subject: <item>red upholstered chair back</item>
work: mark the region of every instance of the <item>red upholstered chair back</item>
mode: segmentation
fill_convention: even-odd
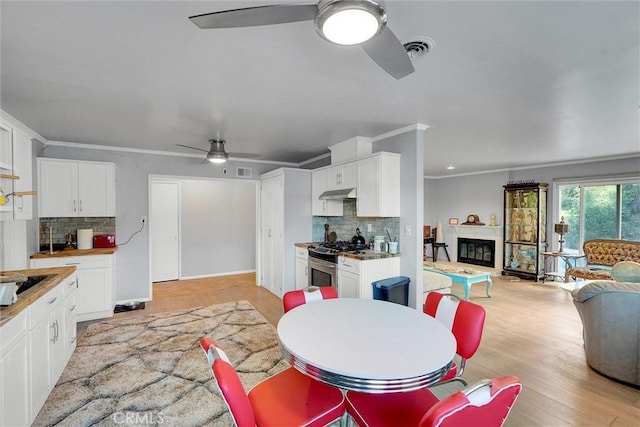
[[[481,306],[471,302],[459,299],[455,295],[430,292],[427,295],[423,309],[424,313],[435,318],[451,329],[452,333],[456,339],[457,345],[457,349],[456,353],[463,359],[471,358],[475,353],[480,345],[486,313],[485,309]]]
[[[309,302],[316,301],[320,301],[326,299],[339,298],[335,288],[331,286],[324,286],[320,287],[312,286],[301,290],[296,290],[285,293],[283,297],[283,305],[285,313],[296,307]]]
[[[200,339],[200,344],[206,355],[219,388],[232,417],[235,423],[239,427],[255,427],[256,423],[255,416],[250,402],[246,392],[235,369],[224,352],[215,341],[205,337]]]
[[[451,395],[432,406],[420,421],[419,427],[456,427],[463,426],[486,427],[499,427],[503,425],[522,388],[519,378],[512,376],[506,376],[483,381]]]

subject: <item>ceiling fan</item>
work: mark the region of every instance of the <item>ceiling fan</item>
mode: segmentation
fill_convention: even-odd
[[[202,29],[213,29],[258,26],[313,20],[318,34],[330,42],[341,45],[360,45],[371,59],[389,74],[398,79],[414,72],[414,67],[403,45],[387,26],[387,15],[382,0],[321,0],[316,4],[269,5],[227,10],[188,17],[192,22]]]
[[[207,153],[205,160],[203,162],[209,161],[213,163],[223,163],[227,161],[229,157],[242,158],[259,158],[260,156],[256,154],[238,153],[226,153],[225,146],[226,140],[216,139],[209,140],[210,145],[210,149],[208,150],[203,149],[196,147],[189,146],[181,144],[176,144],[176,145],[187,148],[205,152]]]

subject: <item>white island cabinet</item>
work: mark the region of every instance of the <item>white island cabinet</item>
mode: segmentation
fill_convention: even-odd
[[[115,165],[111,163],[65,160],[60,159],[37,158],[38,176],[38,205],[40,217],[115,217]]]

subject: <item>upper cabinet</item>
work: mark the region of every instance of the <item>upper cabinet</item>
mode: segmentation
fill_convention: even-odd
[[[356,209],[358,217],[400,217],[400,154],[381,152],[370,156],[357,162],[357,190]]]
[[[0,124],[0,189],[6,198],[0,208],[3,220],[27,220],[33,218],[33,201],[32,197],[34,194],[32,180],[32,145],[31,138],[20,129],[15,129],[5,124]]]
[[[40,217],[115,217],[115,165],[111,163],[76,161],[56,159],[38,158],[38,201]]]
[[[322,200],[318,198],[324,191],[356,188],[356,204],[357,216],[384,217],[395,217],[400,216],[400,155],[394,153],[378,152],[358,160],[314,170],[312,176],[312,209],[313,215],[322,216],[343,216],[343,200]]]
[[[329,182],[334,182],[338,178],[332,173],[331,181],[330,181],[328,168],[314,170],[312,173],[312,215],[323,216],[343,216],[343,205],[342,200],[322,200],[318,197],[324,192],[331,189],[338,189],[329,185]]]
[[[352,162],[336,166],[333,166],[327,169],[327,182],[329,189],[334,190],[338,189],[357,188],[357,162]]]

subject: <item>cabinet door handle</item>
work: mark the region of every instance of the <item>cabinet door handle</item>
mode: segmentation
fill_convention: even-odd
[[[305,266],[305,276],[308,276],[308,266]]]
[[[73,212],[77,212],[77,200],[74,199],[73,208]]]
[[[75,285],[76,283],[76,282],[74,279],[73,281],[69,283],[69,287],[71,287]]]
[[[77,265],[81,264],[78,262],[74,262],[76,263],[66,263],[64,264],[70,266],[73,265]],[[75,284],[75,281],[74,282]]]
[[[73,305],[73,306],[69,308],[70,313],[71,312],[75,310],[76,306],[77,305]]]
[[[55,331],[56,329],[55,325],[55,321],[51,324],[50,328],[52,329],[52,333],[53,335],[51,339],[51,342],[54,343],[56,342],[56,335]]]
[[[77,336],[74,336],[72,340],[69,342],[72,344],[76,342],[77,338]]]
[[[83,210],[82,204],[82,200],[80,200],[79,205],[79,209],[81,213]]]
[[[57,299],[57,297],[55,297],[49,301],[48,300],[48,304],[53,304]]]
[[[343,263],[343,266],[346,267],[353,267],[352,265],[347,263]]]

